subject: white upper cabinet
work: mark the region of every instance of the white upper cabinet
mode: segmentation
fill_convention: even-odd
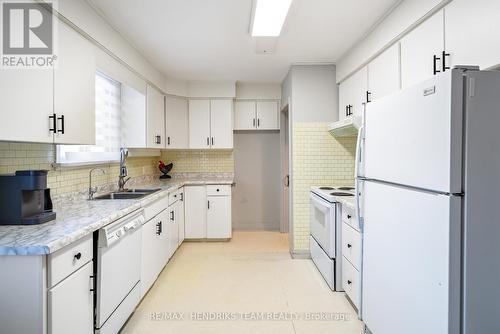
[[[339,120],[342,120],[352,115],[361,115],[363,107],[367,100],[368,84],[368,72],[367,67],[364,67],[341,83],[339,87]]]
[[[401,74],[402,88],[408,87],[425,80],[444,70],[445,62],[449,62],[448,56],[444,57],[444,20],[443,9],[425,21],[407,35],[401,41]]]
[[[189,147],[193,149],[206,149],[210,148],[210,100],[189,100]]]
[[[210,106],[211,122],[211,148],[216,149],[229,149],[233,148],[233,100],[211,100]]]
[[[279,130],[278,122],[279,118],[278,101],[236,101],[235,104],[235,113],[234,111],[235,119],[234,130]]]
[[[185,149],[189,148],[189,131],[188,102],[186,99],[176,97],[166,96],[166,148],[179,149]]]
[[[95,74],[96,68],[94,46],[78,33],[64,23],[58,23],[58,55],[56,67],[54,71],[54,112],[57,117],[57,130],[54,138],[56,143],[67,144],[95,144]]]
[[[446,50],[450,55],[449,66],[460,65],[478,65],[482,69],[490,68],[500,64],[500,41],[498,34],[500,27],[499,12],[500,14],[500,1],[482,0],[454,0],[445,7],[445,18]]]
[[[189,100],[189,147],[192,149],[233,149],[233,115],[232,100],[204,100]]]
[[[234,120],[234,130],[256,130],[256,101],[236,101],[234,106],[235,110],[234,115],[235,115]]]
[[[129,148],[146,148],[146,95],[122,83],[121,88],[121,111],[122,115],[121,124],[122,146]]]
[[[400,76],[400,48],[399,43],[397,43],[385,51],[371,62],[368,66],[368,87],[369,94],[368,96],[369,102],[398,91],[400,88],[401,77]]]
[[[149,85],[147,87],[147,148],[165,148],[165,100],[164,95],[153,87]]]
[[[55,127],[55,118],[53,115],[53,69],[30,69],[22,70],[0,69],[0,90],[2,93],[0,100],[0,111],[2,118],[0,125],[0,140],[5,141],[17,141],[53,143],[53,132],[49,130]]]
[[[256,105],[257,121],[257,129],[264,130],[274,130],[279,129],[278,120],[279,111],[278,108],[278,101],[257,101]]]

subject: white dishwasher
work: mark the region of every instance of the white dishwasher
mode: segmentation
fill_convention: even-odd
[[[97,271],[96,276],[97,280],[96,293],[96,333],[103,334],[116,334],[132,313],[140,300],[140,288],[139,284],[141,269],[141,227],[145,220],[144,211],[141,210],[130,214],[100,229],[98,233],[97,250]]]

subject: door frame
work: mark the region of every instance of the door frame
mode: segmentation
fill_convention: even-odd
[[[285,233],[289,233],[289,241],[290,253],[294,249],[293,236],[293,211],[292,209],[293,197],[292,153],[292,124],[291,117],[292,113],[291,104],[291,98],[288,98],[287,102],[280,110],[280,140],[281,162],[281,179],[282,183],[281,192],[281,207],[280,232]],[[285,205],[285,196],[283,183],[287,174],[289,175],[288,198],[288,206]],[[288,151],[284,151],[286,136],[288,136]],[[284,166],[285,157],[288,157],[288,169]],[[288,213],[288,222],[285,221],[285,209]]]

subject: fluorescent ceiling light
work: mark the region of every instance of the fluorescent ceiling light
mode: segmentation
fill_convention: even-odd
[[[291,4],[292,0],[256,0],[256,5],[254,14],[251,35],[257,37],[274,37],[279,36]]]

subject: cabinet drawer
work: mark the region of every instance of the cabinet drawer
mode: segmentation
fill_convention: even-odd
[[[361,298],[361,276],[359,271],[355,268],[352,265],[344,256],[342,259],[342,286],[349,298],[357,309],[359,310],[360,306]]]
[[[353,227],[355,229],[359,231],[359,226],[357,217],[356,213],[354,209],[345,205],[342,205],[342,221]]]
[[[150,204],[144,208],[145,217],[145,221],[148,221],[157,215],[168,207],[168,196],[166,196]]]
[[[229,185],[207,185],[207,196],[229,196],[231,193],[231,186]]]
[[[361,267],[361,234],[346,223],[342,223],[342,254],[355,268],[359,270]]]
[[[92,234],[90,234],[85,237],[53,253],[48,255],[48,287],[52,287],[88,262],[93,259],[93,249]]]
[[[179,200],[180,198],[180,191],[179,189],[175,189],[170,192],[168,196],[168,204],[169,206],[173,204]]]

